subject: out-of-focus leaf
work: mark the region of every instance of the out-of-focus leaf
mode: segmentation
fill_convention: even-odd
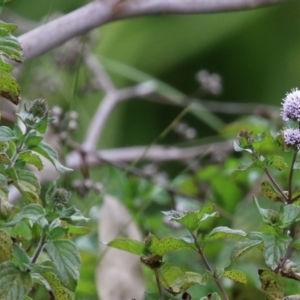
[[[142,255],[144,250],[144,245],[142,242],[126,238],[118,238],[106,244],[109,246],[122,250],[139,255]]]
[[[0,265],[0,299],[6,299],[23,300],[30,290],[32,286],[32,282],[30,274],[27,272],[20,271],[18,267],[11,262],[5,262]]]
[[[279,213],[273,210],[269,209],[264,209],[260,207],[258,202],[254,195],[253,197],[254,201],[254,202],[262,219],[263,222],[270,225],[276,225],[279,219]]]
[[[269,181],[266,180],[262,182],[261,187],[262,194],[267,198],[274,202],[283,202],[284,204],[285,200],[284,197],[279,193],[275,190]]]
[[[20,94],[20,88],[15,78],[10,74],[4,71],[0,70],[0,96],[4,97],[10,101],[14,104],[19,104],[20,100],[21,100],[19,96]],[[0,44],[1,42],[1,28],[0,30]],[[1,45],[0,47],[0,53],[1,51]]]
[[[222,227],[217,227],[213,229],[210,233],[205,236],[205,242],[208,242],[221,239],[228,238],[241,239],[245,237],[246,237],[246,233],[244,231],[240,230],[236,230],[226,227]]]
[[[8,191],[7,181],[6,177],[4,175],[0,174],[0,204],[2,201],[6,201],[8,196],[9,190]]]
[[[281,208],[279,218],[279,227],[282,228],[287,228],[297,220],[299,219],[300,211],[300,207],[296,205],[290,204],[286,205],[285,205]]]
[[[276,275],[273,271],[264,269],[262,269],[258,271],[259,275],[259,278],[261,282],[261,287],[264,293],[268,300],[282,300],[284,296],[284,287],[281,281],[279,276]]]
[[[0,140],[1,142],[5,142],[11,140],[16,140],[17,138],[14,134],[14,132],[8,127],[4,126],[0,126]]]
[[[292,239],[288,236],[286,234],[280,233],[264,232],[262,233],[262,237],[264,244],[264,258],[267,265],[273,270],[275,270],[278,266],[281,260],[284,256],[287,249]]]
[[[226,277],[236,282],[244,284],[247,284],[247,278],[245,274],[245,273],[242,272],[237,270],[228,270],[223,273],[223,277]]]
[[[8,234],[8,233],[2,230],[0,230],[0,263],[11,260],[13,256],[13,244],[11,238]]]

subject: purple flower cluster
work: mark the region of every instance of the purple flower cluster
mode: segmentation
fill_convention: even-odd
[[[283,106],[281,112],[282,117],[284,121],[296,121],[300,124],[300,91],[297,89],[293,89],[290,93],[289,92],[283,100]],[[295,147],[298,150],[300,150],[300,129],[286,128],[283,131],[284,142],[285,142],[287,146]]]

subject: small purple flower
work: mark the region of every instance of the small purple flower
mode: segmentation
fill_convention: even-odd
[[[300,150],[300,130],[298,129],[287,128],[283,130],[284,141],[287,146],[293,146]]]
[[[283,120],[286,121],[292,120],[300,122],[300,91],[296,88],[297,89],[292,89],[292,91],[286,95],[286,96],[283,100],[283,106],[281,112]]]

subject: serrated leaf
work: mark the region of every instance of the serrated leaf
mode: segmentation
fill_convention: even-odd
[[[158,277],[161,284],[167,291],[173,295],[177,295],[186,291],[190,287],[196,284],[202,285],[206,285],[207,281],[207,274],[203,275],[193,272],[185,272],[181,271],[178,267],[173,267],[167,264],[164,264],[163,267],[158,270]]]
[[[16,80],[11,74],[4,71],[0,70],[0,95],[5,98],[12,102],[12,103],[16,105],[19,104],[20,100],[21,100],[19,96],[20,94],[20,88]],[[0,46],[1,44],[1,29],[0,31]],[[1,51],[1,45],[0,47],[0,53]]]
[[[12,183],[19,191],[25,199],[26,203],[42,203],[39,197],[40,191],[40,183],[35,174],[31,171],[12,168],[11,168],[7,170],[7,173],[13,181]]]
[[[130,239],[128,238],[118,238],[108,243],[103,243],[110,247],[116,248],[128,252],[139,255],[142,255],[145,247],[143,243],[139,241]]]
[[[26,206],[25,206],[19,214],[15,215],[13,219],[9,222],[5,223],[4,226],[8,227],[13,226],[20,222],[20,221],[24,219],[28,219],[34,222],[36,222],[40,220],[41,218],[45,216],[45,210],[40,205],[34,204],[30,204]]]
[[[283,157],[276,155],[275,155],[266,159],[265,164],[266,162],[266,166],[274,166],[277,170],[281,171],[286,168],[288,167],[288,166],[284,160]]]
[[[270,270],[266,270],[262,269],[264,270],[259,270],[259,278],[261,282],[261,287],[264,293],[268,300],[282,300],[284,297],[284,287],[279,277],[275,273]]]
[[[7,184],[7,180],[5,176],[1,174],[0,175],[0,204],[3,201],[7,201],[8,196],[9,192],[9,190]]]
[[[58,156],[56,151],[49,145],[41,141],[38,146],[32,147],[32,150],[38,153],[49,160],[55,167],[58,172],[63,173],[73,171],[72,169],[62,166],[58,160]]]
[[[288,236],[286,234],[278,233],[267,232],[263,232],[262,234],[262,238],[264,243],[264,258],[267,265],[273,270],[277,268],[285,254],[286,251],[292,239]]]
[[[290,204],[283,206],[280,211],[279,220],[279,227],[282,228],[287,228],[299,219],[300,211],[300,207],[296,205]]]
[[[284,197],[275,190],[269,181],[266,180],[262,182],[261,187],[262,194],[267,198],[274,202],[283,202],[284,204],[285,200]]]
[[[277,224],[279,217],[278,211],[277,213],[276,211],[269,209],[264,209],[260,207],[258,202],[254,195],[253,197],[254,201],[254,202],[262,219],[263,222],[265,223],[273,226]]]
[[[29,273],[20,271],[17,266],[16,266],[11,262],[5,262],[0,265],[0,300],[23,300],[24,298],[29,292],[32,286],[32,282],[31,277]]]
[[[54,241],[50,241],[45,244],[45,248],[47,251],[48,255],[55,265],[56,272],[61,283],[65,287],[74,292],[76,287],[79,279],[79,269],[81,262],[80,255],[78,250],[76,246],[72,241],[66,240],[56,240]]]
[[[0,141],[2,142],[6,142],[10,140],[16,140],[17,138],[15,136],[13,131],[8,127],[4,126],[0,126]],[[1,85],[0,87],[0,92],[1,90]]]
[[[38,170],[42,170],[43,168],[43,164],[41,158],[36,154],[31,151],[24,151],[18,155],[18,160],[26,162],[26,163],[34,165]]]
[[[173,237],[166,237],[168,238],[163,238],[152,243],[149,249],[152,255],[156,255],[161,256],[165,255],[167,253],[183,249],[195,249],[195,247],[193,243],[189,243],[181,239],[171,238]]]
[[[226,277],[236,282],[244,284],[247,284],[247,278],[245,274],[245,273],[242,272],[237,270],[228,270],[223,273],[223,277]]]
[[[199,227],[200,223],[211,217],[215,217],[218,216],[218,213],[214,211],[214,205],[212,204],[211,204],[203,206],[200,210],[196,211],[180,212],[174,210],[162,212],[165,215],[170,219],[168,220],[174,221],[182,225],[192,232],[196,231]]]
[[[13,256],[13,244],[11,238],[8,234],[8,233],[2,230],[0,230],[0,263],[11,260]]]
[[[244,231],[240,230],[236,230],[226,227],[220,226],[222,227],[217,227],[215,228],[208,234],[204,237],[205,242],[208,242],[221,239],[227,238],[231,238],[240,239],[246,237],[246,233]]]

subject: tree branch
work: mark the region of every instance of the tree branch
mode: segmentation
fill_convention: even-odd
[[[220,0],[216,1],[208,0],[167,0],[163,1],[159,0],[94,0],[88,4],[68,14],[58,18],[27,33],[20,36],[19,40],[23,47],[25,60],[30,60],[60,45],[74,37],[81,35],[103,24],[117,20],[133,17],[158,14],[194,14],[223,12],[257,8],[282,3],[289,0]]]

